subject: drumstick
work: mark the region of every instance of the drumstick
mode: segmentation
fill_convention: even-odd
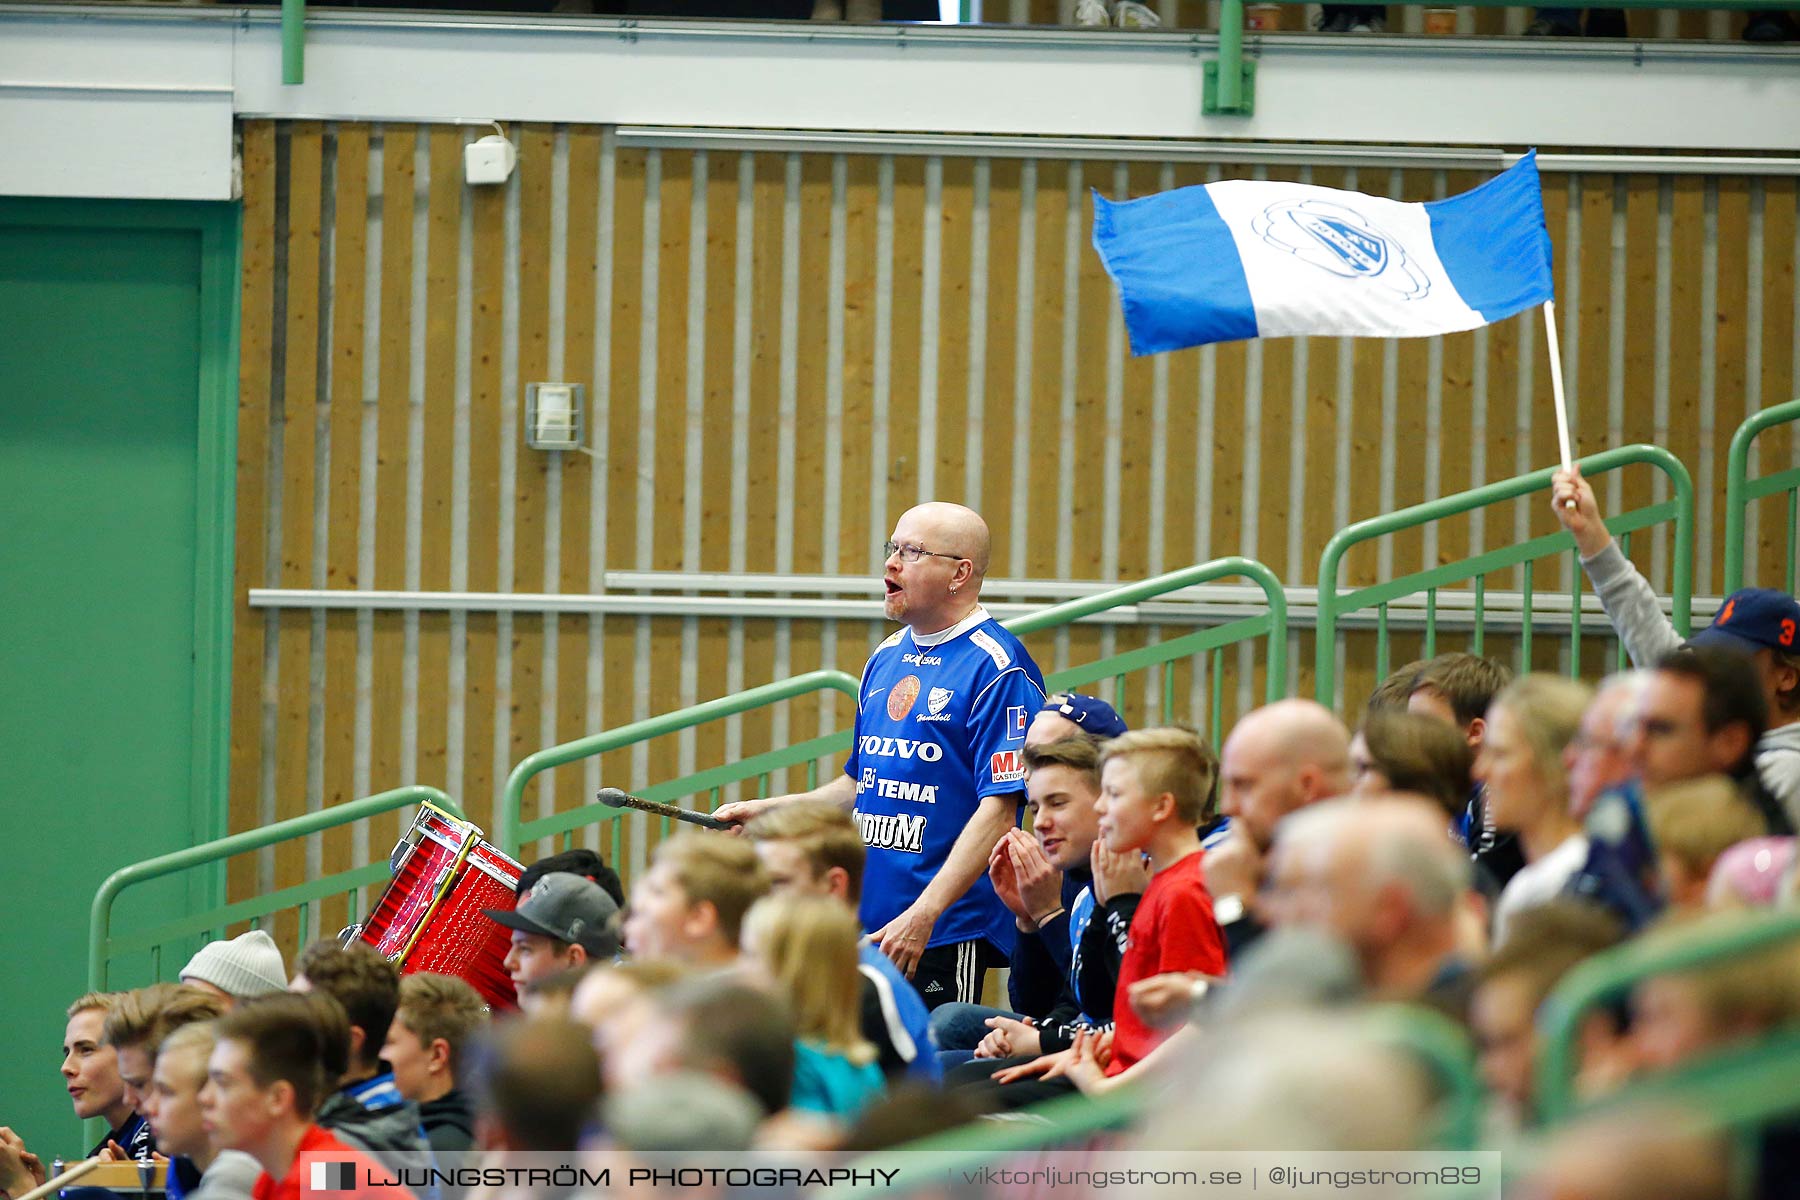
[[[78,1163],[57,1176],[21,1195],[15,1200],[39,1200],[52,1194],[101,1165],[105,1160],[97,1156]]]
[[[598,792],[596,801],[609,807],[634,809],[715,830],[729,830],[733,828],[731,823],[673,805],[633,796],[617,788],[605,787]]]

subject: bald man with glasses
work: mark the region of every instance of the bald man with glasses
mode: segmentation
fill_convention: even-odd
[[[739,824],[774,806],[800,799],[825,799],[852,811],[868,849],[860,917],[871,939],[911,978],[928,1005],[979,1001],[985,971],[1009,957],[1016,925],[986,876],[990,852],[1007,830],[1016,826],[1024,800],[1023,745],[1028,722],[1044,703],[1043,676],[1022,645],[980,605],[980,589],[989,564],[990,532],[979,514],[961,505],[932,502],[903,513],[884,549],[884,615],[904,626],[880,645],[863,670],[853,746],[844,774],[811,792],[722,805],[715,816]]]

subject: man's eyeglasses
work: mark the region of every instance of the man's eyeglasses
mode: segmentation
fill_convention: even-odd
[[[931,551],[921,546],[899,543],[889,539],[883,545],[883,561],[897,554],[904,563],[915,563],[925,556],[941,557],[955,561],[961,561],[963,556]]]

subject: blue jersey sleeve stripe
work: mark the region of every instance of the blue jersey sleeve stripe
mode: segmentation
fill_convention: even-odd
[[[1041,698],[1045,693],[1021,666],[1012,666],[1002,671],[975,695],[971,701],[971,706],[979,703],[982,696],[1003,680],[1006,676],[1015,672],[1024,673],[1028,682]]]

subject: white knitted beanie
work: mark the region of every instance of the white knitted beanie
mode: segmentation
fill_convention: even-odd
[[[234,998],[245,999],[286,990],[288,982],[281,953],[268,933],[261,930],[252,930],[230,940],[214,941],[202,947],[179,973],[181,981],[199,980],[214,985]]]

